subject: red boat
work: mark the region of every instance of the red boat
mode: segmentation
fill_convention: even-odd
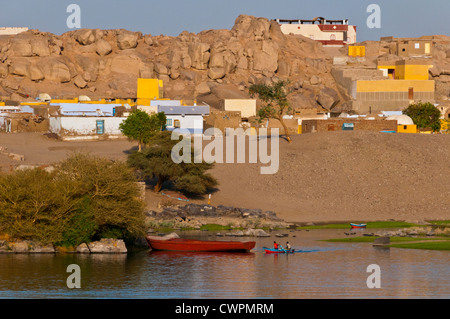
[[[350,223],[352,229],[353,228],[366,228],[367,225],[365,224],[360,224]]]
[[[152,250],[173,251],[185,251],[208,252],[247,252],[255,247],[256,242],[252,241],[243,242],[235,241],[207,241],[187,239],[176,238],[170,239],[166,239],[160,238],[153,236],[147,236],[146,239],[149,246]]]

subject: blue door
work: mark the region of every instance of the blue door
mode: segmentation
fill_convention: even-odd
[[[96,130],[98,135],[104,134],[104,120],[97,120],[96,123]]]

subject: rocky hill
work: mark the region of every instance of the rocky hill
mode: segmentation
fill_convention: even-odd
[[[91,99],[106,98],[136,98],[137,77],[150,78],[157,77],[163,80],[165,97],[176,99],[197,99],[205,102],[216,108],[221,108],[223,98],[247,98],[249,85],[258,82],[269,83],[276,80],[289,78],[294,89],[289,98],[294,106],[300,108],[318,107],[344,109],[347,98],[339,89],[331,73],[334,56],[346,56],[346,48],[324,48],[320,43],[301,36],[284,35],[276,22],[241,14],[236,20],[232,30],[207,30],[196,34],[185,31],[175,37],[161,35],[157,36],[119,29],[110,30],[90,29],[80,29],[59,35],[32,30],[13,36],[0,36],[0,100],[6,101],[33,100],[40,93],[48,93],[54,98],[71,98],[87,94]],[[448,66],[450,44],[449,37],[441,37],[435,56],[441,61],[431,75],[441,80],[439,86],[444,97],[449,95],[448,82],[450,75]],[[374,66],[378,56],[385,54],[382,42],[366,42],[368,55],[364,62],[358,62],[364,66]]]

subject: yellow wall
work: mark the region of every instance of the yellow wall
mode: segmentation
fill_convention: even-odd
[[[408,65],[402,64],[404,65],[397,65],[395,69],[395,77],[396,79],[407,80],[428,80],[429,78],[429,74],[428,76],[430,66],[428,65]]]
[[[363,57],[365,56],[365,46],[349,46],[348,49],[348,55],[352,57],[358,57],[356,56]]]
[[[137,94],[138,104],[145,105],[150,105],[150,101],[154,99],[160,99],[160,90],[163,86],[162,80],[154,79],[147,79],[139,78],[137,84]]]
[[[447,120],[441,119],[441,131],[444,131],[448,133],[450,129],[450,120]]]
[[[398,133],[417,133],[417,125],[398,125],[397,130]]]
[[[357,83],[357,92],[407,92],[410,87],[414,88],[414,92],[434,92],[435,86],[435,82],[432,80],[422,81],[424,80],[362,80],[358,80]]]

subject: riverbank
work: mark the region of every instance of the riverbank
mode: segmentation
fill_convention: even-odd
[[[322,223],[382,221],[393,220],[420,223],[426,220],[450,220],[450,213],[446,206],[450,181],[444,172],[449,171],[450,137],[446,135],[402,134],[388,134],[355,131],[351,132],[332,132],[296,135],[291,145],[280,139],[280,170],[274,175],[260,175],[260,166],[266,165],[229,163],[216,164],[210,173],[219,180],[218,189],[211,193],[211,205],[241,207],[275,212],[279,218],[289,223]],[[19,165],[50,165],[65,158],[73,152],[86,152],[115,160],[126,160],[128,154],[137,144],[126,140],[110,141],[86,141],[80,142],[55,140],[38,133],[24,133],[12,134],[0,133],[0,144],[10,152],[24,156],[24,161],[16,161],[6,156],[0,156],[0,166],[5,172]],[[149,185],[146,190],[146,206],[148,211],[158,211],[161,202],[167,201],[167,197],[154,193]],[[201,198],[189,198],[189,203],[207,205],[209,196]],[[184,202],[175,200],[179,205]]]

